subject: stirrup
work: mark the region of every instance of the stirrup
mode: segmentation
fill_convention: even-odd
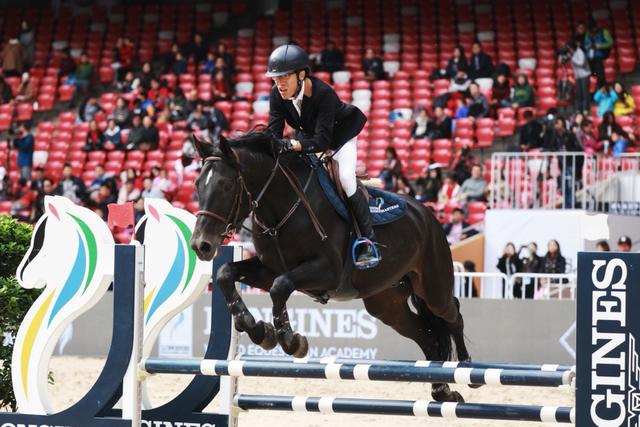
[[[370,269],[376,267],[380,263],[381,259],[376,243],[365,237],[360,237],[355,240],[352,247],[352,260],[356,268],[361,270]],[[357,259],[356,254],[357,250],[364,246],[364,247],[371,248],[373,252],[374,256],[365,258],[360,260]]]

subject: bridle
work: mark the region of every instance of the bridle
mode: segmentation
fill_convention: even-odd
[[[269,177],[254,200],[247,186],[240,169],[235,167],[240,185],[234,197],[234,201],[230,210],[226,217],[210,210],[200,210],[196,212],[196,216],[204,215],[226,224],[225,232],[219,236],[229,238],[234,232],[242,226],[238,223],[245,218],[240,216],[243,196],[247,197],[249,209],[255,223],[262,229],[264,234],[268,234],[274,237],[283,265],[284,262],[277,239],[278,232],[293,214],[300,204],[304,205],[317,232],[323,241],[328,237],[315,214],[305,194],[316,169],[312,169],[303,188],[293,173],[280,162],[279,154]],[[256,211],[262,198],[279,170],[281,171],[288,181],[298,198],[286,215],[274,227],[268,227],[258,218]],[[203,163],[225,160],[219,156],[210,156],[203,159]],[[240,160],[236,151],[230,148],[236,160],[236,165],[240,165]]]

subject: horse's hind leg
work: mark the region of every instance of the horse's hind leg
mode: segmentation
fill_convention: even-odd
[[[415,313],[409,305],[409,300],[412,296],[412,290],[409,285],[389,289],[363,300],[366,308],[369,313],[404,336],[416,342],[423,352],[427,360],[447,360],[445,355],[447,344],[445,340],[449,340],[448,332],[439,330],[438,325],[423,312],[423,307],[414,307]],[[446,383],[433,383],[432,388],[432,396],[434,400],[441,401],[464,402],[463,397],[456,391],[452,391]]]
[[[216,279],[232,315],[236,329],[241,332],[245,331],[253,342],[268,350],[274,348],[277,343],[275,337],[274,327],[270,324],[262,321],[257,322],[246,306],[235,286],[235,281],[242,281],[253,287],[268,290],[275,275],[263,265],[257,257],[253,257],[246,260],[224,264],[218,271]]]
[[[306,338],[293,330],[290,324],[286,303],[293,291],[298,290],[307,290],[328,289],[332,281],[330,265],[326,259],[318,258],[300,265],[275,279],[269,291],[273,304],[273,323],[276,329],[276,337],[284,352],[295,357],[305,357],[308,350],[308,342]]]

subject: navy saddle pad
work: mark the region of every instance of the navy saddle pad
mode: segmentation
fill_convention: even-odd
[[[407,202],[397,194],[369,187],[366,188],[370,196],[369,203],[369,207],[372,217],[373,225],[380,225],[390,223],[400,218],[406,214],[407,206]],[[331,180],[328,172],[321,163],[317,156],[312,154],[309,157],[316,170],[319,182],[327,198],[342,218],[349,222],[351,221],[351,214],[345,203],[338,195],[336,188]]]

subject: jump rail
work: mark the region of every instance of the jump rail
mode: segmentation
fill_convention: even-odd
[[[339,363],[307,363],[303,364],[274,362],[258,362],[235,360],[191,359],[147,359],[142,361],[141,370],[153,374],[163,373],[194,374],[213,376],[252,377],[273,377],[323,379],[334,379],[364,381],[405,381],[435,383],[451,383],[467,385],[493,385],[555,387],[563,385],[570,385],[575,375],[573,371],[555,371],[549,372],[528,370],[506,369],[457,368],[422,366],[397,366],[380,363],[343,364]]]

